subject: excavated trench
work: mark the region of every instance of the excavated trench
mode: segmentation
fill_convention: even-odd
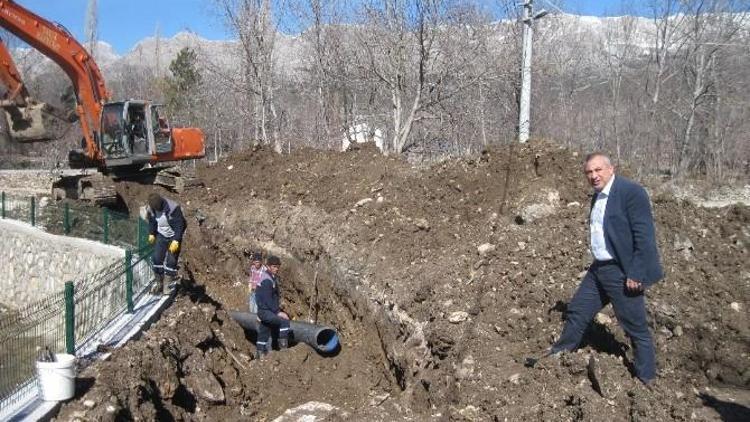
[[[409,370],[391,356],[398,335],[388,325],[384,316],[373,312],[366,299],[355,290],[344,286],[355,285],[356,273],[336,265],[328,256],[310,256],[302,259],[274,245],[265,245],[261,248],[282,258],[281,283],[284,308],[295,320],[316,321],[336,328],[342,345],[335,353],[324,355],[301,343],[283,351],[275,351],[263,360],[254,360],[255,334],[244,330],[227,314],[231,310],[246,310],[245,276],[227,277],[228,263],[245,261],[243,254],[227,255],[218,251],[229,243],[228,239],[214,238],[215,242],[203,245],[213,252],[187,253],[185,257],[185,279],[174,303],[144,335],[143,339],[114,352],[109,362],[94,363],[79,376],[78,401],[66,405],[58,416],[62,420],[78,417],[96,418],[149,419],[169,420],[205,416],[211,419],[272,419],[287,410],[308,402],[322,402],[334,406],[334,413],[369,418],[368,411],[382,417],[390,412],[397,417]]]
[[[356,265],[346,265],[347,258],[337,258],[318,248],[311,248],[317,239],[297,237],[287,248],[268,241],[246,237],[251,230],[240,236],[222,236],[226,232],[243,231],[244,224],[225,225],[217,231],[210,218],[193,231],[189,242],[201,244],[198,250],[187,254],[185,267],[195,280],[206,286],[206,294],[221,302],[220,306],[228,310],[245,311],[247,295],[245,271],[249,263],[246,251],[259,251],[280,256],[282,260],[281,279],[280,284],[284,308],[293,319],[332,326],[338,331],[341,347],[335,354],[323,357],[322,364],[330,367],[333,375],[329,372],[327,388],[332,394],[315,400],[325,401],[348,412],[361,412],[374,402],[381,406],[386,399],[412,406],[411,394],[413,390],[410,378],[413,369],[401,349],[405,340],[413,335],[408,324],[394,324],[394,315],[373,297],[362,282],[364,271]],[[310,362],[288,362],[285,355],[294,355],[296,350],[271,354],[282,361],[281,366],[296,364],[294,370],[304,383],[308,373],[319,370]],[[245,331],[247,342],[244,346],[250,352],[254,352],[254,332]],[[290,389],[287,385],[282,394],[290,396]],[[303,344],[297,344],[294,348],[308,348]],[[427,410],[418,406],[415,411]]]
[[[322,402],[334,406],[335,412],[364,418],[421,414],[429,410],[430,403],[424,386],[415,380],[416,356],[428,355],[421,327],[371,287],[366,279],[373,275],[357,257],[361,252],[345,251],[338,255],[340,243],[326,244],[326,234],[336,231],[320,223],[320,210],[306,209],[289,214],[260,200],[253,206],[227,214],[227,208],[220,204],[186,207],[188,225],[181,262],[183,285],[174,302],[140,340],[115,351],[109,362],[94,363],[81,374],[84,388],[77,392],[78,401],[65,405],[59,417],[105,417],[175,419],[205,415],[212,419],[241,418],[266,419],[276,417],[288,409],[310,402]],[[247,311],[247,252],[257,250],[281,256],[281,288],[284,308],[294,320],[323,324],[337,329],[341,346],[336,353],[324,355],[301,343],[283,351],[276,351],[262,361],[254,360],[255,332],[243,330],[229,315],[229,311]],[[136,210],[149,191],[146,187],[131,185],[125,197],[130,210]]]

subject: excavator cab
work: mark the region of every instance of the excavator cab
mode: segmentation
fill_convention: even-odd
[[[149,121],[151,129],[151,133],[153,136],[156,154],[170,153],[172,150],[172,143],[171,130],[167,122],[166,118],[159,114],[160,105],[156,104],[150,104],[149,109]]]
[[[128,146],[125,113],[125,103],[118,102],[107,104],[103,107],[101,118],[100,147],[103,157],[112,159],[129,157],[130,153]]]
[[[171,148],[168,132],[165,140],[163,135],[154,132],[152,122],[152,104],[146,101],[128,100],[129,101],[107,103],[103,107],[101,117],[100,147],[106,166],[111,168],[122,167],[134,167],[152,163],[159,148]]]
[[[160,162],[175,161],[203,157],[205,153],[202,130],[194,128],[171,128],[166,119],[160,112],[160,105],[148,101],[138,100],[107,103],[102,109],[99,145],[106,167],[110,168],[123,167],[134,167],[138,165],[155,164]]]

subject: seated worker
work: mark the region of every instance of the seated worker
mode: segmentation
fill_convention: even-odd
[[[255,295],[258,309],[257,315],[259,322],[256,343],[256,358],[261,358],[267,354],[271,349],[271,344],[272,340],[271,335],[272,329],[278,329],[278,341],[279,349],[284,349],[288,347],[288,339],[290,328],[289,316],[280,309],[280,293],[278,272],[280,268],[281,262],[279,258],[275,256],[269,256],[267,260],[267,265],[268,271],[264,272],[260,285],[257,287]]]
[[[249,312],[258,314],[257,302],[255,295],[257,287],[259,286],[266,271],[267,271],[267,267],[262,262],[262,255],[260,252],[256,252],[252,255],[248,283],[248,288],[250,293],[248,302],[249,306]]]

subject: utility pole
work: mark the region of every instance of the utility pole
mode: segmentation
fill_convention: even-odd
[[[88,0],[88,2],[85,20],[85,36],[89,54],[92,58],[96,56],[96,49],[98,38],[97,30],[98,28],[98,13],[97,0]]]
[[[523,33],[522,67],[521,74],[521,94],[519,110],[519,142],[524,143],[528,141],[530,130],[530,110],[531,88],[531,71],[533,28],[533,22],[549,13],[543,9],[536,14],[533,13],[533,0],[525,0],[523,6],[523,13],[522,17]]]
[[[161,79],[161,43],[160,26],[157,21],[155,29],[155,57],[156,77]]]

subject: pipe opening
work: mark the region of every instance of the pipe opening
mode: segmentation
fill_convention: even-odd
[[[316,337],[316,341],[317,347],[320,351],[325,352],[331,352],[335,350],[339,345],[339,341],[338,336],[335,330],[327,328],[324,328],[317,333]]]

